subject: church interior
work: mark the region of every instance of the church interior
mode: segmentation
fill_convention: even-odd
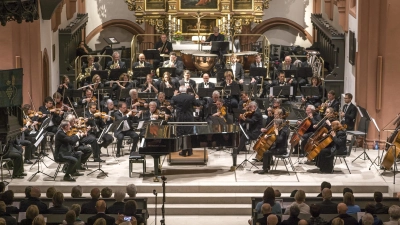
[[[323,200],[316,195],[323,192],[322,182],[329,182],[333,202],[344,202],[344,188],[350,188],[354,199],[364,213],[367,204],[376,201],[373,193],[382,192],[384,205],[398,205],[400,193],[397,164],[400,160],[400,113],[396,108],[400,100],[395,98],[396,83],[400,84],[397,65],[400,31],[397,20],[400,3],[396,0],[101,0],[0,0],[0,49],[0,112],[1,180],[14,194],[14,204],[20,208],[28,186],[38,187],[42,193],[40,200],[53,206],[52,199],[45,196],[48,188],[53,187],[64,195],[64,205],[80,204],[91,199],[93,188],[111,188],[115,196],[102,198],[109,208],[114,202],[117,191],[126,193],[128,184],[135,184],[137,193],[133,197],[127,194],[125,201],[135,199],[143,224],[197,224],[206,223],[255,224],[263,215],[255,209],[269,186],[282,193],[274,199],[291,213],[294,189],[306,192],[305,203],[310,206]],[[77,169],[68,161],[55,160],[65,146],[76,149],[69,152],[78,160]],[[43,212],[48,224],[60,224],[65,217]],[[70,197],[72,188],[81,186],[82,200]],[[65,144],[60,138],[60,132],[79,144]],[[377,215],[384,222],[392,220],[387,212]],[[301,219],[309,220],[310,215],[300,210]],[[327,222],[337,216],[322,213]],[[19,152],[18,159],[10,156],[12,151]],[[11,214],[20,222],[21,213]],[[287,220],[288,212],[278,214]],[[363,215],[353,215],[358,222]],[[191,102],[179,98],[187,95]],[[85,221],[89,215],[81,214]]]

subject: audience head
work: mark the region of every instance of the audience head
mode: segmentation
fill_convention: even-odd
[[[338,214],[346,214],[346,213],[348,209],[347,205],[344,203],[339,203],[337,207]]]
[[[37,206],[35,205],[31,205],[27,208],[26,213],[26,218],[29,219],[33,220],[35,217],[39,215],[39,210]]]
[[[78,217],[79,217],[81,210],[81,206],[78,204],[73,204],[72,206],[71,204],[70,210],[73,210],[75,212],[75,216]]]
[[[8,190],[4,192],[1,196],[2,199],[6,205],[11,205],[13,202],[14,198],[14,194],[12,190]]]
[[[6,212],[6,203],[5,205],[4,201],[0,201],[0,212]]]
[[[319,217],[320,213],[320,207],[316,204],[311,204],[310,207],[310,213],[312,217]]]
[[[374,217],[369,213],[365,213],[361,220],[362,220],[362,225],[373,225],[374,223]]]
[[[261,211],[263,215],[266,214],[270,214],[272,209],[271,210],[271,205],[267,203],[264,203],[262,206]]]
[[[134,184],[130,184],[126,187],[126,191],[129,197],[136,197],[137,191],[137,189],[135,185]]]
[[[57,191],[55,187],[49,187],[46,192],[46,197],[49,198],[53,198],[53,196]]]
[[[30,193],[32,188],[32,186],[27,186],[25,189],[25,194],[26,198],[27,198],[31,197]]]
[[[100,218],[96,219],[96,220],[93,225],[106,225],[107,224],[105,219],[103,218]]]
[[[33,225],[46,225],[46,222],[43,216],[43,215],[40,214],[34,218],[32,224]]]
[[[111,191],[113,190],[107,187],[106,187],[102,189],[101,192],[101,197],[104,198],[109,198],[111,197],[113,192]]]
[[[375,215],[375,209],[376,209],[375,205],[371,203],[367,203],[365,207],[365,213],[369,213],[373,215],[374,213]]]
[[[114,197],[117,202],[123,202],[125,197],[125,192],[118,190],[116,192],[115,190]]]
[[[332,192],[331,189],[327,188],[324,188],[322,191],[322,198],[325,200],[331,200],[332,196]]]
[[[275,196],[276,197],[281,197],[281,192],[277,189],[274,190]]]
[[[90,194],[93,200],[94,199],[99,199],[100,197],[100,192],[99,188],[93,188],[90,193]]]
[[[4,218],[0,218],[0,225],[7,225],[6,222]]]
[[[346,186],[343,190],[343,197],[347,191],[348,192],[349,192],[353,194],[353,190],[347,187]]]
[[[298,222],[298,225],[308,225],[308,222],[306,220],[302,219]]]
[[[264,192],[263,198],[263,202],[266,203],[270,204],[270,206],[273,206],[275,203],[275,193],[273,188],[271,187],[267,187]]]
[[[82,187],[78,185],[76,186],[74,186],[71,191],[71,197],[73,198],[77,198],[82,197]]]
[[[344,225],[344,223],[343,219],[342,219],[338,217],[336,218],[334,218],[331,223],[333,225]]]
[[[348,192],[346,192],[343,197],[343,202],[348,206],[353,206],[355,203],[355,199],[352,193]]]
[[[4,182],[0,182],[0,193],[4,192],[5,188],[5,186],[6,186]]]
[[[294,198],[297,203],[301,203],[305,201],[306,196],[304,191],[302,190],[298,190],[295,195]]]
[[[37,187],[32,187],[30,192],[30,196],[35,198],[39,198],[41,195],[40,189]]]
[[[290,217],[295,217],[297,218],[299,216],[300,212],[300,210],[298,206],[296,205],[292,205],[290,208]]]
[[[124,215],[128,216],[132,216],[136,215],[137,207],[136,201],[132,200],[130,200],[126,202],[124,208]]]
[[[74,224],[74,223],[76,220],[76,215],[74,210],[69,210],[65,215],[65,220],[67,223],[68,224]]]
[[[383,194],[382,193],[377,191],[378,192],[374,192],[374,198],[375,202],[379,203],[382,202],[383,198]]]
[[[53,196],[52,200],[55,207],[56,206],[62,206],[64,201],[64,197],[62,192],[56,192]]]
[[[323,181],[320,186],[321,187],[321,191],[325,188],[331,189],[331,184],[329,182]]]
[[[272,214],[270,214],[267,218],[267,225],[276,225],[278,222],[278,217],[276,215]]]
[[[106,204],[104,200],[99,200],[96,202],[96,206],[95,206],[98,213],[102,213],[105,212],[106,208]]]
[[[294,197],[296,194],[298,190],[293,190],[290,195],[290,197]]]
[[[389,217],[390,215],[391,220],[396,220],[396,221],[400,219],[400,207],[397,205],[393,205],[389,207],[388,211]]]

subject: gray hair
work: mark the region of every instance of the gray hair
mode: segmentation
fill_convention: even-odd
[[[125,192],[118,190],[116,192],[115,190],[114,197],[117,202],[123,202],[126,194],[125,193]]]
[[[115,51],[114,51],[112,55],[112,57],[116,56],[117,54],[119,57],[119,52]]]
[[[150,105],[148,106],[153,105],[157,106],[157,103],[155,101],[151,101],[149,104]]]
[[[106,102],[107,105],[111,103],[115,104],[114,103],[112,99],[108,99]]]
[[[390,206],[388,210],[388,214],[389,214],[392,220],[396,220],[400,219],[400,207],[397,205],[394,205]]]
[[[249,106],[252,105],[256,106],[257,109],[258,105],[255,101],[251,101],[249,104]]]
[[[70,115],[66,115],[68,116],[64,119],[70,122],[71,120],[75,119],[75,116],[72,114],[68,114]]]
[[[182,93],[186,93],[187,89],[185,86],[180,86],[179,88],[179,92]]]
[[[373,216],[369,213],[366,213],[362,218],[362,224],[365,225],[372,225],[374,224],[374,220]]]
[[[220,95],[219,91],[215,90],[214,92],[213,90],[212,96],[216,95],[216,96],[220,97]]]
[[[134,92],[138,93],[137,92],[137,89],[132,89],[129,91],[129,95],[130,95]]]
[[[315,111],[315,106],[310,104],[310,105],[307,106],[313,111]]]
[[[137,191],[137,189],[135,185],[134,184],[130,184],[126,187],[126,191],[130,198],[131,197],[136,197]]]

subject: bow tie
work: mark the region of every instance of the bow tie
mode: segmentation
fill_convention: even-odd
[[[185,80],[185,84],[188,84],[190,82],[186,81]]]
[[[208,85],[208,83],[205,83],[205,85]]]

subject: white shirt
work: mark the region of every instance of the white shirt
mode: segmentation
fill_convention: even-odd
[[[124,120],[123,125],[123,130],[121,131],[125,131],[130,130],[130,128],[129,124],[127,120]],[[120,110],[119,112],[123,115],[123,114]]]
[[[234,77],[236,77],[235,73],[236,71],[236,63],[235,63],[231,65],[231,67]]]

